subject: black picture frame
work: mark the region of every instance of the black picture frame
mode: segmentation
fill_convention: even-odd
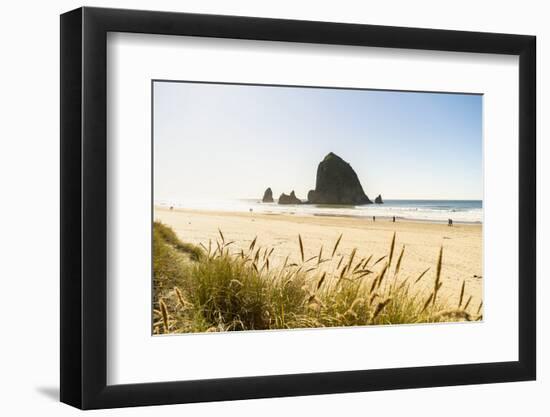
[[[61,15],[61,311],[61,401],[81,409],[89,409],[321,394],[533,380],[536,376],[536,38],[532,36],[304,21],[211,15],[95,8],[83,7]],[[122,32],[345,45],[517,55],[519,59],[519,261],[519,361],[488,363],[264,376],[107,386],[107,304],[106,266],[107,226],[107,180],[106,41],[108,32]]]

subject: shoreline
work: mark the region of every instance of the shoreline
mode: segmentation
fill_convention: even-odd
[[[395,216],[396,220],[403,222],[427,223],[444,224],[448,223],[444,220],[420,219],[414,219],[403,217]],[[369,220],[370,216],[351,215],[339,214],[314,214],[311,216],[328,217],[346,217],[360,219],[365,219]],[[453,220],[453,224],[474,225],[481,225],[484,224],[480,221],[471,221]],[[393,216],[386,216],[378,215],[375,219],[387,220],[391,220]],[[278,212],[273,214],[279,214]]]
[[[255,211],[249,208],[249,211],[245,210],[223,210],[216,208],[180,207],[173,206],[172,211],[187,211],[200,213],[207,212],[214,214],[226,214],[249,215],[253,213],[263,215],[277,216],[316,217],[347,218],[362,220],[372,220],[373,215],[350,214],[342,213],[312,213],[292,211],[272,211],[268,210],[262,211]],[[417,219],[395,215],[396,220],[403,222],[447,224],[448,219]],[[453,219],[453,224],[476,225],[483,225],[483,221],[479,220],[459,220]],[[375,214],[376,220],[391,220],[395,216],[390,215]],[[153,204],[153,210],[163,210],[170,211],[170,205],[163,205]],[[307,205],[305,203],[301,205],[295,204],[283,204],[282,207],[289,209],[296,208]],[[344,207],[337,206],[336,209]]]
[[[372,221],[372,215],[358,215],[338,213],[337,214],[323,213],[303,213],[290,212],[260,211],[230,210],[224,210],[204,208],[195,208],[175,207],[171,210],[169,205],[161,205],[153,204],[153,211],[158,210],[164,211],[204,213],[205,212],[217,215],[225,214],[230,215],[252,215],[285,216],[305,217],[306,218],[316,217],[339,218],[345,218],[369,221]],[[395,216],[397,222],[405,222],[447,225],[447,220],[427,219],[416,219],[398,216]],[[483,225],[482,221],[453,220],[453,224],[468,225]],[[393,216],[385,215],[376,215],[376,220],[390,221]],[[298,207],[301,205],[282,205],[287,208]]]

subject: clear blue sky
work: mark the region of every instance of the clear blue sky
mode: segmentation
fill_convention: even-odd
[[[317,165],[327,153],[332,151],[350,163],[357,173],[367,195],[372,198],[379,194],[388,199],[482,199],[483,188],[482,165],[482,96],[474,95],[331,89],[162,82],[154,82],[154,174],[155,200],[181,200],[187,198],[259,198],[269,185],[277,198],[281,192],[296,191],[297,196],[305,199],[309,190],[315,187]]]

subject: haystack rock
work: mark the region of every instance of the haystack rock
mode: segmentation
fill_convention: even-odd
[[[267,188],[264,193],[262,200],[262,202],[267,203],[272,203],[274,202],[273,198],[273,194],[271,188]]]
[[[381,195],[379,195],[376,197],[374,202],[377,204],[383,204],[383,201]]]
[[[330,152],[318,165],[315,190],[308,191],[308,202],[316,204],[336,204],[351,205],[372,204],[371,200],[366,195],[356,173],[348,163],[334,153]]]
[[[279,197],[278,204],[301,204],[302,202],[301,200],[297,198],[294,191],[293,191],[288,195],[284,193]]]

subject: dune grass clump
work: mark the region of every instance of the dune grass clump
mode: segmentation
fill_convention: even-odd
[[[235,242],[226,240],[221,230],[217,240],[197,247],[181,243],[171,228],[155,222],[154,233],[154,273],[155,291],[153,332],[157,334],[214,331],[257,330],[415,323],[481,319],[481,304],[475,314],[468,311],[469,301],[463,304],[464,284],[458,304],[454,309],[438,296],[442,283],[443,248],[440,249],[434,271],[432,291],[428,294],[418,288],[419,281],[428,279],[429,268],[415,277],[400,277],[400,270],[406,251],[405,245],[396,249],[396,236],[394,232],[387,255],[375,259],[372,255],[360,259],[356,248],[344,256],[337,252],[343,235],[338,237],[330,250],[324,251],[322,246],[315,256],[307,258],[303,238],[298,234],[295,260],[288,256],[282,264],[274,267],[272,259],[274,248],[260,247],[255,237],[246,250],[233,248]]]
[[[186,280],[185,272],[190,261],[197,261],[201,259],[202,255],[202,251],[200,248],[190,244],[181,242],[171,228],[159,222],[154,222],[153,227],[153,286],[155,302],[154,308],[156,312],[162,312],[161,303],[162,299],[159,295],[165,293],[167,289],[171,289],[175,286]]]
[[[175,232],[168,226],[160,222],[155,221],[153,227],[153,233],[160,239],[167,244],[172,246],[176,250],[187,254],[194,260],[198,260],[202,257],[202,252],[201,248],[189,243],[185,243],[180,240],[177,236]]]

